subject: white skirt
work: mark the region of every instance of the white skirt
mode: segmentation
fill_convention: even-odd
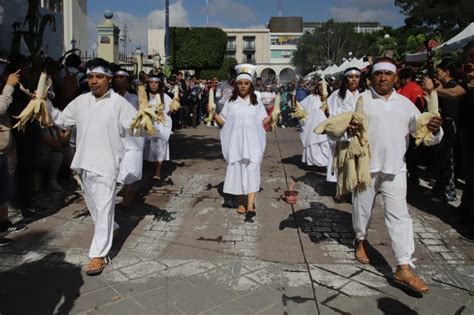
[[[330,149],[328,141],[325,141],[320,143],[311,145],[306,147],[304,147],[302,157],[302,162],[308,165],[315,165],[320,167],[324,167],[328,166],[328,161],[330,153]]]
[[[227,165],[226,176],[225,178],[223,191],[226,193],[236,195],[245,195],[251,193],[258,192],[260,189],[260,164],[248,161],[249,160],[242,160],[244,161],[235,162],[231,164]]]
[[[131,184],[138,181],[142,178],[143,156],[143,150],[126,150],[124,156],[123,160],[121,161],[119,173],[117,181],[126,185]]]
[[[169,141],[159,138],[155,137],[155,138],[146,139],[145,143],[144,156],[144,160],[152,162],[157,162],[155,161],[161,162],[165,160],[170,160],[169,145]]]

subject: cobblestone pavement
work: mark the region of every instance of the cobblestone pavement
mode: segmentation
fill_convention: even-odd
[[[425,186],[411,188],[409,198],[416,239],[417,271],[431,287],[431,294],[419,296],[399,286],[391,280],[394,261],[384,223],[382,205],[378,199],[369,237],[371,265],[361,265],[353,260],[353,234],[350,205],[333,203],[334,187],[324,181],[324,171],[301,166],[301,148],[297,131],[293,129],[281,129],[267,135],[267,148],[262,168],[262,189],[256,202],[257,216],[254,224],[245,223],[232,207],[235,201],[222,193],[225,164],[220,157],[220,146],[217,129],[201,127],[177,132],[173,135],[171,144],[173,161],[166,166],[167,177],[160,186],[147,181],[140,186],[141,195],[129,209],[118,208],[116,218],[121,227],[112,249],[112,262],[99,277],[87,277],[80,269],[88,261],[87,254],[93,231],[93,226],[80,193],[70,188],[65,195],[43,196],[37,202],[48,211],[32,219],[28,231],[10,236],[16,240],[12,245],[0,248],[0,314],[283,314],[424,314],[473,314],[474,266],[474,245],[464,238],[473,228],[457,215],[452,205],[441,205],[430,200]],[[287,179],[296,178],[299,201],[293,208],[279,198],[287,188]]]

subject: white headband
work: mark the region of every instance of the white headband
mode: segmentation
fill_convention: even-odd
[[[117,71],[115,73],[116,76],[124,76],[129,77],[129,73],[125,71],[121,70]]]
[[[150,77],[149,76],[148,81],[152,81],[161,82],[163,81],[159,78],[157,77]]]
[[[237,74],[236,81],[242,80],[240,79],[245,79],[250,81],[251,83],[252,81],[252,76],[248,73],[240,73],[238,76]]]
[[[385,70],[393,72],[395,75],[396,71],[396,67],[394,64],[387,62],[379,62],[375,64],[374,64],[372,68],[372,73],[374,73],[381,70]]]
[[[87,75],[91,73],[98,73],[103,74],[107,76],[111,77],[113,76],[110,70],[100,66],[93,69],[92,70],[88,68],[86,72]]]
[[[347,76],[345,77],[352,75],[360,75],[361,73],[360,71],[355,69],[351,69],[351,70],[344,72],[344,76]]]

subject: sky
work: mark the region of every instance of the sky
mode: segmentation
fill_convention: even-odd
[[[304,21],[325,21],[332,18],[338,21],[378,21],[384,25],[397,27],[403,25],[404,16],[400,14],[399,8],[394,5],[394,0],[208,0],[209,6],[208,12],[209,26],[233,28],[264,28],[271,16],[279,16],[279,3],[281,3],[281,16],[302,16]],[[88,4],[88,29],[90,46],[93,47],[96,40],[97,34],[95,29],[97,24],[104,20],[103,13],[107,8],[114,12],[113,22],[120,28],[126,23],[132,40],[128,43],[129,51],[133,51],[139,45],[143,51],[147,52],[147,29],[152,28],[163,28],[165,0],[90,0]],[[183,26],[202,27],[207,25],[206,12],[206,0],[170,0],[170,26]]]

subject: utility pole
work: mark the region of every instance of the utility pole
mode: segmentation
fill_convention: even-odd
[[[283,16],[282,15],[282,7],[281,0],[278,0],[278,5],[279,17]]]
[[[166,0],[165,5],[165,48],[166,60],[168,60],[170,56],[170,43],[169,24],[169,0]]]
[[[126,55],[128,52],[128,42],[131,41],[130,35],[128,31],[128,27],[127,24],[124,24],[123,29],[123,33],[120,39],[121,39],[122,43],[123,54]]]
[[[206,0],[206,27],[210,26],[209,25],[209,2],[210,1]]]

